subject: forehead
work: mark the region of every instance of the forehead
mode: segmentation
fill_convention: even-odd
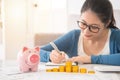
[[[90,10],[86,10],[88,11],[83,12],[80,17],[80,19],[85,21],[86,23],[91,24],[103,24],[99,18],[95,13]]]

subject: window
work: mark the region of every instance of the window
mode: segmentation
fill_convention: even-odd
[[[66,0],[35,0],[37,1],[33,0],[34,1],[30,3],[33,3],[33,7],[30,7],[29,5],[29,11],[30,9],[29,13],[30,12],[28,17],[29,19],[28,18],[29,31],[35,33],[43,32],[46,33],[52,33],[50,32],[57,33],[61,33],[66,32],[67,26],[67,7]]]

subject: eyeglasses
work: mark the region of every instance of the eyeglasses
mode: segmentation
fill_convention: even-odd
[[[88,25],[84,22],[80,21],[77,21],[78,26],[82,29],[84,30],[85,29],[88,27],[89,31],[93,32],[94,33],[98,33],[100,29],[97,25]]]

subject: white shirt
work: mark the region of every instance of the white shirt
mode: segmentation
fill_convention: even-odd
[[[110,38],[111,30],[109,29],[107,40],[104,47],[97,55],[106,55],[110,54],[109,46],[109,42]],[[85,51],[84,53],[83,44],[83,39],[80,34],[79,38],[78,47],[78,55],[86,55]]]

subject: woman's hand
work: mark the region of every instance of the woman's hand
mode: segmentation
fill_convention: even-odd
[[[61,63],[64,59],[65,61],[65,54],[63,53],[61,54],[56,51],[57,50],[52,50],[52,52],[50,54],[50,58],[51,62],[56,63]]]
[[[77,62],[82,63],[91,63],[91,56],[84,55],[82,56],[78,56],[67,59],[67,61]]]

